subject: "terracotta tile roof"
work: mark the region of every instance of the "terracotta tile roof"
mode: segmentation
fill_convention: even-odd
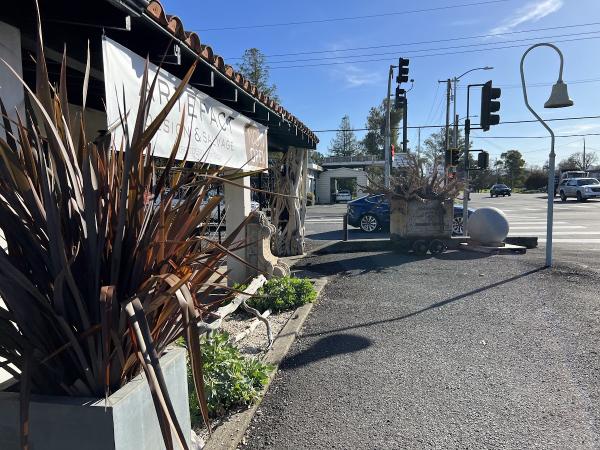
[[[161,3],[156,0],[151,0],[146,9],[147,14],[162,26],[171,32],[174,36],[183,41],[195,52],[256,99],[269,108],[277,112],[284,119],[297,126],[300,131],[311,138],[315,142],[319,142],[318,137],[305,125],[298,119],[273,100],[263,93],[258,90],[256,86],[244,78],[243,75],[235,71],[232,66],[226,64],[221,56],[214,54],[210,46],[202,44],[198,35],[194,32],[185,31],[183,23],[179,17],[166,14]]]

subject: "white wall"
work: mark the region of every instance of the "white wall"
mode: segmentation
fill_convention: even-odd
[[[363,169],[342,168],[337,169],[331,169],[319,174],[316,184],[317,184],[317,203],[325,204],[332,203],[334,199],[331,198],[331,191],[330,184],[332,178],[355,178],[358,186],[357,189],[357,194],[359,197],[365,194],[361,186],[368,186],[368,179],[367,174]]]

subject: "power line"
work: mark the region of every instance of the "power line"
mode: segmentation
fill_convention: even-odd
[[[600,115],[593,115],[589,116],[580,116],[544,119],[546,122],[576,120],[581,120],[600,119]],[[335,129],[311,130],[315,133],[321,133],[343,131],[373,131],[373,129],[367,128],[353,128],[349,130]],[[499,124],[511,124],[534,123],[539,122],[535,119],[524,119],[522,120],[501,121]],[[431,125],[408,126],[409,129],[440,128],[445,128],[445,124],[436,125],[435,123]],[[600,135],[600,133],[591,133],[587,134],[579,134],[563,135],[560,137],[574,136],[572,137],[585,136],[591,136]],[[496,138],[491,136],[487,137],[479,137],[481,138]],[[544,138],[549,136],[534,137],[537,138]],[[461,128],[465,125],[459,125]],[[402,129],[400,127],[393,129]]]
[[[384,13],[366,15],[343,17],[335,17],[324,19],[316,19],[277,23],[249,25],[194,29],[194,31],[226,31],[247,29],[268,28],[314,24],[369,19],[383,17],[430,12],[468,7],[473,6],[480,6],[507,2],[512,0],[490,0],[484,1],[427,8]]]
[[[352,60],[315,64],[280,66],[270,67],[271,70],[281,69],[298,68],[320,67],[327,66],[345,64],[355,64],[375,62],[390,61],[390,58],[377,58],[376,59]],[[522,48],[527,46],[530,44],[518,44],[516,45],[504,46],[489,48],[458,51],[426,54],[422,55],[413,55],[412,58],[420,58],[427,57],[451,55],[471,53],[515,48]],[[563,43],[588,40],[599,39],[600,36],[593,36],[595,37],[590,37],[570,39],[566,39],[554,41],[554,43]]]
[[[271,64],[280,64],[315,61],[334,60],[338,60],[346,58],[357,58],[378,56],[397,55],[397,51],[395,52],[385,52],[354,55],[338,56],[333,56],[310,58],[276,61],[272,61]],[[508,40],[503,41],[502,44],[506,44],[520,42],[527,42],[539,40],[545,40],[565,37],[584,36],[595,35],[600,33],[600,29],[586,32],[562,34],[547,36],[537,36],[520,39]],[[405,56],[415,57],[415,53],[457,49],[476,47],[489,46],[489,43],[482,43],[468,44],[451,46],[402,51],[402,55]]]
[[[492,38],[502,36],[535,32],[573,28],[600,25],[600,22],[590,22],[592,23],[566,25],[562,26],[550,27],[522,30],[515,30],[501,33],[477,35],[449,38],[424,41],[400,43],[401,44],[382,44],[371,46],[359,47],[331,50],[317,50],[265,55],[266,58],[270,58],[288,56],[310,55],[328,53],[334,53],[364,50],[399,47],[437,43],[484,38]],[[236,60],[243,59],[243,57],[229,57],[228,60]]]
[[[569,80],[568,83],[569,85],[578,84],[593,83],[600,82],[600,78],[590,78],[592,79],[573,80]],[[555,83],[528,83],[527,86],[528,89],[534,87],[544,87],[553,86]],[[521,89],[523,85],[519,84],[513,84],[511,85],[503,85],[495,86],[504,89]],[[467,87],[458,87],[457,90],[467,90]]]

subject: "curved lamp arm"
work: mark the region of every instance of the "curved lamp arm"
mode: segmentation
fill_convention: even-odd
[[[461,79],[462,77],[471,72],[479,70],[488,70],[493,69],[493,67],[487,66],[483,67],[479,67],[471,69],[465,72],[459,76],[455,78],[457,81]]]
[[[546,129],[550,134],[553,141],[555,137],[552,130],[544,121],[533,109],[529,104],[528,99],[525,80],[524,69],[524,61],[529,52],[533,50],[534,48],[544,46],[549,47],[553,49],[559,54],[560,60],[560,64],[558,82],[562,82],[563,67],[564,61],[563,55],[559,48],[552,44],[548,43],[539,43],[532,46],[526,50],[521,59],[520,66],[520,70],[524,100],[526,105],[529,110]],[[552,147],[552,153],[555,151]]]

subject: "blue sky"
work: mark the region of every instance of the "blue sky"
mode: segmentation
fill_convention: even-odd
[[[460,86],[491,80],[502,88],[501,120],[533,119],[524,104],[520,85],[519,62],[527,45],[544,41],[556,43],[565,55],[564,79],[576,106],[558,110],[543,110],[543,104],[550,92],[551,86],[533,86],[528,91],[531,104],[546,118],[600,115],[600,0],[501,0],[483,5],[398,14],[402,12],[477,3],[487,0],[423,0],[419,2],[403,2],[384,0],[367,2],[358,0],[285,2],[278,1],[244,2],[200,2],[196,0],[163,0],[165,9],[183,20],[186,29],[196,29],[202,42],[208,44],[230,64],[235,65],[246,48],[257,47],[270,57],[271,79],[276,84],[283,105],[315,131],[337,128],[343,115],[348,114],[354,127],[363,128],[370,107],[379,104],[385,95],[387,70],[401,56],[410,57],[410,77],[415,79],[415,86],[409,95],[409,126],[441,124],[445,121],[445,88],[436,81],[459,75],[475,66],[493,66],[495,70],[474,72],[464,77]],[[547,158],[549,139],[480,139],[476,136],[543,136],[548,133],[538,124],[527,124],[499,125],[487,133],[473,132],[474,147],[488,149],[493,159],[508,149],[520,149],[529,165],[542,165]],[[553,84],[557,79],[558,57],[551,49],[535,49],[526,59],[526,77],[528,84]],[[600,133],[600,119],[550,123],[557,134]],[[557,138],[557,162],[583,147],[583,137]],[[353,17],[371,15],[376,17],[306,24],[222,30],[222,28]],[[588,151],[597,151],[600,158],[600,136],[587,136],[586,141]],[[318,133],[321,140],[318,149],[325,154],[334,133]],[[458,112],[465,116],[466,90],[458,90]],[[411,129],[409,138],[414,149],[417,143],[417,131]],[[477,92],[470,107],[478,114],[479,100]],[[489,34],[497,36],[459,40],[454,39]],[[541,28],[549,30],[526,33],[515,32]],[[342,51],[358,47],[381,47],[363,50]],[[308,52],[300,55],[272,56],[299,52]],[[444,55],[416,57],[433,53],[448,53]],[[430,131],[423,129],[421,135],[423,141]],[[557,29],[561,26],[599,24]],[[491,50],[500,46],[520,47]],[[413,45],[408,44],[424,41],[431,43]]]

